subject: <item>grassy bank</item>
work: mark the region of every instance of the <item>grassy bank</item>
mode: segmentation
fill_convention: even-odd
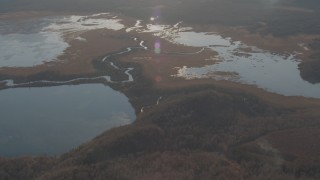
[[[159,179],[288,179],[319,179],[320,165],[317,155],[309,157],[305,154],[290,154],[273,145],[274,139],[265,137],[272,133],[290,129],[299,134],[303,128],[313,128],[319,133],[320,126],[316,115],[307,118],[302,115],[308,111],[299,109],[276,108],[254,96],[229,89],[218,88],[209,85],[190,88],[183,88],[167,91],[163,91],[149,89],[149,99],[152,95],[163,94],[166,98],[158,105],[154,105],[140,115],[133,124],[113,129],[100,135],[93,140],[57,158],[33,158],[22,158],[10,160],[0,160],[0,179],[7,179],[29,179]]]

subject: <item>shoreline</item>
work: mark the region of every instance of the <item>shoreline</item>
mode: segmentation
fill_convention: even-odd
[[[181,58],[184,59],[184,63],[190,63],[190,66],[197,64],[199,66],[209,63],[203,60],[199,65],[199,61],[192,61],[192,59],[214,56],[215,52],[207,52],[205,49],[172,44],[162,38],[161,42],[164,44],[163,54],[155,55],[151,47],[152,42],[160,39],[149,34],[132,33],[125,36],[126,42],[130,39],[131,44],[138,45],[139,49],[122,55],[130,45],[125,46],[121,43],[113,48],[119,50],[102,55],[92,55],[93,59],[88,58],[87,61],[94,69],[87,71],[90,73],[83,73],[75,72],[68,74],[51,71],[49,67],[43,66],[44,70],[40,70],[38,74],[34,72],[34,68],[26,68],[32,72],[29,76],[23,75],[8,75],[7,79],[11,79],[24,84],[15,86],[16,88],[23,87],[35,87],[52,86],[80,84],[101,83],[110,87],[115,90],[119,91],[127,97],[135,110],[137,118],[154,106],[158,104],[159,97],[163,97],[162,100],[166,102],[166,97],[171,96],[170,92],[182,89],[192,89],[198,86],[201,86],[210,88],[227,89],[231,91],[237,91],[255,96],[275,106],[293,109],[297,108],[316,107],[320,106],[320,99],[316,99],[294,96],[285,96],[270,92],[252,85],[240,84],[235,82],[210,80],[211,79],[186,80],[179,78],[167,78],[162,75],[162,79],[157,79],[158,70],[150,67],[156,65],[142,57],[147,57],[163,59],[170,59],[160,72],[171,75],[174,70],[164,67],[173,67],[172,63],[180,64]],[[102,34],[108,34],[108,36],[124,37],[123,35],[124,31],[94,30],[93,31],[82,34],[87,40],[91,38],[96,39]],[[133,67],[132,74],[134,81],[127,84],[122,83],[125,79],[126,73],[122,70],[126,67],[127,71],[129,67]],[[101,65],[103,58],[119,54],[121,56],[114,58],[111,62]],[[77,42],[69,48],[77,51]],[[103,79],[105,75],[109,75],[110,81]],[[5,88],[4,83],[0,84],[0,88]],[[184,54],[176,54],[173,52],[184,52]],[[116,79],[117,83],[112,83],[112,79]],[[146,38],[138,41],[136,41],[142,37]],[[192,54],[189,52],[202,52]],[[146,42],[146,46],[140,42]],[[53,67],[58,69],[62,66]],[[146,52],[145,47],[149,48]],[[39,81],[35,82],[30,83],[30,81]],[[135,37],[131,35],[140,35]],[[168,70],[163,72],[164,68]],[[118,47],[122,47],[120,51]],[[85,69],[89,69],[86,65]],[[140,109],[144,109],[142,113]],[[50,79],[45,79],[50,76]],[[132,58],[134,56],[139,58]]]
[[[88,43],[75,42],[63,57],[67,61],[51,63],[52,66],[7,69],[8,75],[0,75],[4,80],[11,79],[23,86],[34,87],[97,83],[107,86],[125,96],[135,111],[136,119],[130,124],[110,129],[98,135],[94,138],[67,152],[54,156],[19,156],[10,158],[0,157],[0,178],[33,179],[145,179],[213,179],[218,177],[224,179],[293,179],[303,177],[310,179],[319,177],[320,123],[320,99],[295,96],[287,96],[269,92],[256,86],[223,80],[205,79],[188,80],[172,76],[181,65],[193,67],[219,63],[215,57],[218,54],[201,47],[192,47],[175,44],[147,33],[132,32],[128,33],[124,29],[120,31],[94,30],[82,34]],[[134,25],[133,19],[124,19],[127,24]],[[78,59],[72,57],[77,50],[82,51],[77,54]],[[5,88],[4,83],[0,83],[0,89]],[[38,81],[33,84],[27,82]],[[133,46],[140,47],[130,49]]]

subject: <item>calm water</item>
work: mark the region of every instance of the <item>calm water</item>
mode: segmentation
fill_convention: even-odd
[[[0,91],[0,156],[40,155],[45,154],[51,155],[63,153],[93,138],[99,134],[111,128],[131,123],[135,118],[134,110],[129,103],[127,98],[122,94],[102,85],[80,85],[78,86],[66,86],[39,88],[29,88],[9,89]],[[38,18],[15,21],[0,21],[0,67],[30,67],[42,64],[48,61],[56,60],[64,51],[69,45],[64,41],[63,37],[71,33],[83,32],[96,29],[106,29],[119,30],[125,27],[119,22],[120,20],[106,13],[87,16],[68,16],[60,17]],[[79,40],[85,43],[87,40],[79,36],[71,36],[75,40]],[[134,81],[129,71],[133,69],[129,67],[125,73],[129,75],[128,81]],[[105,78],[110,81],[109,77]]]
[[[41,33],[23,34],[12,34],[0,35],[0,67],[30,67],[42,64],[47,61],[51,61],[57,58],[58,55],[62,54],[64,50],[68,47],[68,44],[64,42],[58,33],[50,32],[39,32]]]
[[[201,47],[211,49],[219,54],[212,60],[218,60],[218,63],[202,67],[188,67],[184,66],[175,68],[179,70],[174,77],[181,77],[187,79],[193,79],[210,78],[218,80],[224,80],[233,81],[245,84],[255,85],[268,91],[288,96],[300,96],[316,98],[320,98],[320,84],[312,84],[302,79],[298,67],[299,63],[299,59],[296,59],[294,54],[288,54],[284,55],[278,54],[274,54],[269,52],[252,46],[248,46],[240,41],[234,41],[230,38],[226,38],[216,33],[198,32],[193,32],[191,27],[183,27],[180,22],[173,26],[167,25],[151,24],[147,24],[141,28],[141,22],[139,22],[139,27],[132,28],[137,31],[153,33],[151,34],[164,38],[176,44],[181,44],[194,47]]]
[[[176,43],[197,47],[206,47],[211,49],[219,54],[214,58],[220,60],[219,63],[198,68],[190,67],[181,67],[178,71],[177,77],[183,77],[187,79],[202,78],[213,78],[219,80],[228,80],[235,81],[247,84],[252,84],[269,91],[288,96],[302,96],[316,98],[320,98],[320,84],[312,84],[302,79],[298,68],[299,60],[293,55],[281,55],[275,54],[253,47],[248,46],[238,41],[233,41],[229,38],[225,38],[217,34],[209,33],[183,32],[179,32],[173,41]],[[250,49],[249,52],[242,50],[243,49]],[[218,72],[227,72],[222,74]]]
[[[60,35],[56,32],[52,32],[48,31],[45,32],[41,30],[55,21],[55,18],[43,18],[41,19],[34,19],[15,21],[6,21],[0,22],[0,67],[30,67],[42,64],[47,61],[51,61],[57,58],[58,55],[62,54],[64,50],[68,47],[68,44],[64,42]]]
[[[0,125],[0,156],[42,155],[43,154],[53,155],[65,152],[93,138],[103,132],[111,128],[131,123],[136,118],[133,109],[124,95],[105,86],[96,84],[97,85],[60,86],[56,87],[36,88],[29,88],[9,89],[0,91],[0,112],[1,116]]]
[[[107,13],[101,13],[88,16],[67,16],[43,18],[39,18],[16,21],[4,21],[0,22],[0,67],[30,67],[42,64],[46,62],[56,60],[64,51],[69,45],[62,37],[67,34],[78,32],[83,32],[96,29],[105,29],[120,30],[126,26],[120,24],[120,20],[113,17]],[[87,41],[83,38],[75,36],[74,39],[85,42]]]

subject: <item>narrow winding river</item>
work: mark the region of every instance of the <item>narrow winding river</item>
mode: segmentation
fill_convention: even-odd
[[[58,155],[68,151],[93,138],[106,130],[116,127],[132,123],[135,119],[135,113],[133,108],[125,95],[114,90],[107,86],[100,84],[68,85],[76,82],[104,80],[109,83],[123,83],[132,82],[133,78],[131,74],[132,68],[125,68],[117,66],[112,62],[111,58],[127,53],[136,48],[146,49],[141,41],[140,46],[134,47],[130,47],[108,55],[101,59],[102,62],[108,63],[128,76],[127,80],[119,81],[112,81],[110,76],[106,75],[89,78],[77,78],[64,81],[57,81],[39,80],[21,83],[16,83],[10,79],[2,81],[8,89],[0,90],[0,156],[11,157],[30,155]],[[33,23],[26,22],[20,27],[18,22],[6,22],[0,23],[0,67],[29,67],[41,64],[45,62],[44,60],[54,60],[68,46],[59,35],[59,31],[88,30],[98,28],[108,28],[121,29],[116,19],[105,20],[103,19],[96,19],[93,23],[91,18],[78,21],[81,16],[71,16],[58,20],[66,23],[58,25],[51,22],[55,19],[42,19],[32,20]],[[35,87],[42,84],[46,85],[52,85],[53,87]],[[87,26],[88,22],[91,26]]]

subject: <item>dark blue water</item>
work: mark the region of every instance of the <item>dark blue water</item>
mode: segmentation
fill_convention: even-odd
[[[102,85],[96,84],[92,85],[64,86],[40,88],[29,88],[9,89],[0,91],[0,157],[3,156],[42,155],[57,155],[67,151],[81,144],[90,140],[101,133],[111,128],[131,123],[135,118],[134,111],[127,98],[122,94]]]

